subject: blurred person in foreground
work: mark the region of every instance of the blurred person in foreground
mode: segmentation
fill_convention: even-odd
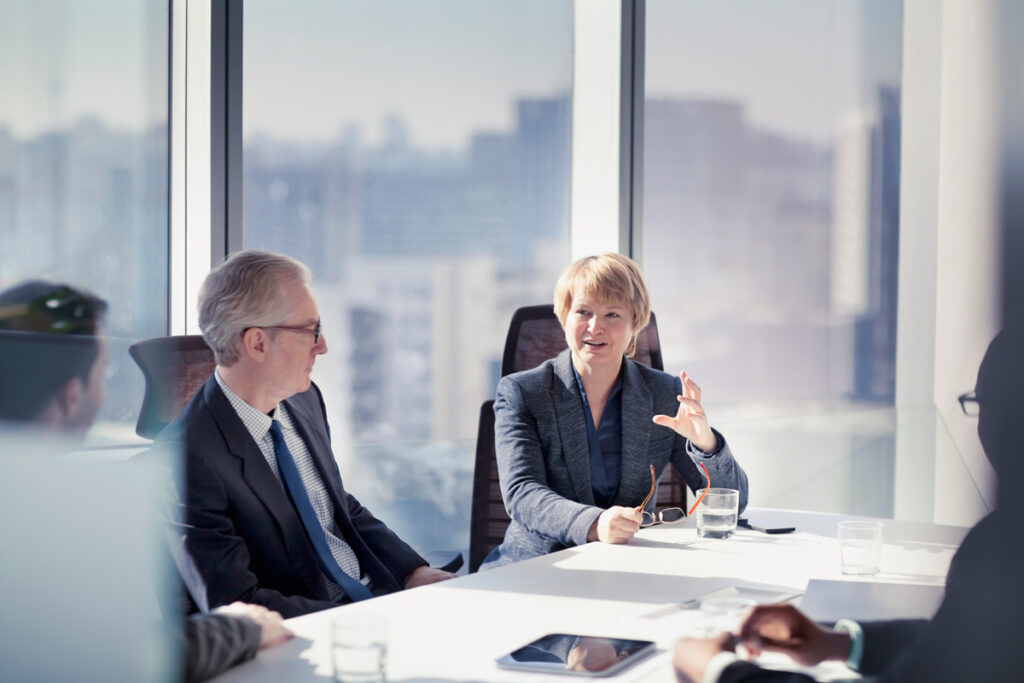
[[[103,398],[103,378],[108,359],[106,342],[101,329],[107,306],[106,302],[88,293],[64,284],[36,280],[20,283],[0,293],[0,337],[3,341],[0,357],[0,421],[13,425],[26,425],[37,431],[52,433],[75,443],[83,438],[97,415]],[[203,680],[255,655],[258,649],[278,644],[291,636],[280,616],[260,606],[236,603],[214,613],[190,615],[185,622],[186,676],[189,681]],[[174,558],[180,564],[189,560]]]
[[[704,487],[706,481],[697,464],[706,469],[712,486],[739,489],[739,510],[747,505],[747,478],[722,435],[711,427],[701,402],[701,388],[684,372],[676,377],[631,360],[639,335],[650,321],[651,305],[647,285],[637,265],[625,256],[609,253],[582,258],[569,266],[555,286],[554,308],[569,348],[535,368],[500,379],[495,402],[495,446],[503,499],[512,520],[500,545],[489,553],[481,568],[487,569],[589,542],[627,543],[654,508],[656,496],[642,509],[651,486],[651,465],[658,474],[670,461],[694,492]]]
[[[737,634],[724,633],[710,639],[681,639],[675,646],[675,668],[679,681],[700,683],[754,681],[800,682],[812,680],[804,674],[764,669],[737,658],[733,651],[740,642],[755,655],[762,651],[784,652],[800,665],[811,666],[827,660],[845,661],[847,666],[869,678],[885,681],[914,682],[1021,681],[1023,667],[1018,652],[1024,629],[1019,620],[1024,614],[1018,576],[1023,558],[1021,535],[1021,464],[1024,459],[1024,433],[1019,424],[1024,407],[1024,334],[1007,328],[992,340],[979,369],[975,392],[959,397],[966,413],[970,404],[977,403],[979,439],[999,478],[998,507],[970,530],[951,562],[943,602],[931,620],[896,620],[860,623],[843,619],[830,628],[816,624],[791,605],[758,606],[746,617]]]
[[[215,370],[178,417],[157,439],[184,453],[187,546],[205,581],[211,606],[239,600],[261,604],[291,617],[451,578],[453,574],[434,568],[345,489],[331,443],[325,405],[319,387],[310,380],[316,358],[328,351],[317,305],[310,289],[310,272],[303,264],[286,256],[259,250],[236,251],[206,276],[199,295],[199,326],[216,359]]]

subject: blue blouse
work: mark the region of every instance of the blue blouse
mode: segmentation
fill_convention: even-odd
[[[622,371],[605,405],[599,427],[595,427],[588,399],[580,377],[573,364],[570,362],[582,400],[584,416],[587,429],[592,488],[596,505],[607,508],[612,504],[619,487],[621,474],[622,428]]]

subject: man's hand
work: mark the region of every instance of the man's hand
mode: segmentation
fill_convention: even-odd
[[[626,543],[636,534],[642,521],[642,512],[639,508],[612,506],[601,513],[588,532],[587,540],[618,544]]]
[[[455,574],[423,565],[414,570],[409,576],[405,583],[405,588],[408,589],[431,584],[450,579],[455,577]]]
[[[736,643],[735,636],[728,632],[724,632],[714,637],[705,639],[683,638],[677,641],[674,647],[674,664],[677,680],[681,683],[698,683],[702,678],[707,665],[714,656],[724,651],[734,651]]]
[[[701,403],[701,391],[699,386],[683,372],[681,372],[682,395],[678,396],[679,408],[675,417],[667,415],[655,415],[652,420],[657,424],[672,429],[682,436],[686,438],[703,453],[712,453],[717,450],[719,446],[717,437],[711,429],[709,422]]]
[[[283,624],[283,619],[280,613],[268,609],[264,606],[239,602],[235,602],[216,609],[214,613],[226,614],[248,618],[261,627],[260,649],[268,648],[282,643],[291,638],[294,633]]]
[[[846,660],[850,646],[850,639],[847,634],[834,632],[820,627],[791,605],[764,605],[755,607],[741,625],[739,639],[754,656],[764,650],[781,652],[791,657],[795,662],[807,666],[815,665],[825,660]]]

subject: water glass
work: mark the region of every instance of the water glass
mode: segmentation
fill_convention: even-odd
[[[736,596],[721,596],[704,599],[701,603],[701,610],[703,618],[705,637],[711,637],[724,632],[738,633],[741,621],[748,611],[754,607],[756,603],[749,599]]]
[[[875,521],[845,521],[838,524],[838,533],[841,567],[841,573],[848,575],[872,576],[878,573],[882,544],[883,523]]]
[[[330,622],[331,648],[331,660],[335,681],[342,683],[382,683],[385,679],[386,658],[388,634],[388,621],[383,617],[371,615],[364,616],[340,616]]]
[[[696,509],[696,521],[698,536],[702,538],[727,538],[734,533],[737,525],[739,493],[736,489],[718,488],[709,488]]]

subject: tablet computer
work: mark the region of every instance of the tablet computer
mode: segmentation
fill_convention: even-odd
[[[656,645],[651,641],[573,634],[555,633],[543,636],[497,659],[497,664],[503,668],[537,672],[596,677],[613,675],[654,651]]]

